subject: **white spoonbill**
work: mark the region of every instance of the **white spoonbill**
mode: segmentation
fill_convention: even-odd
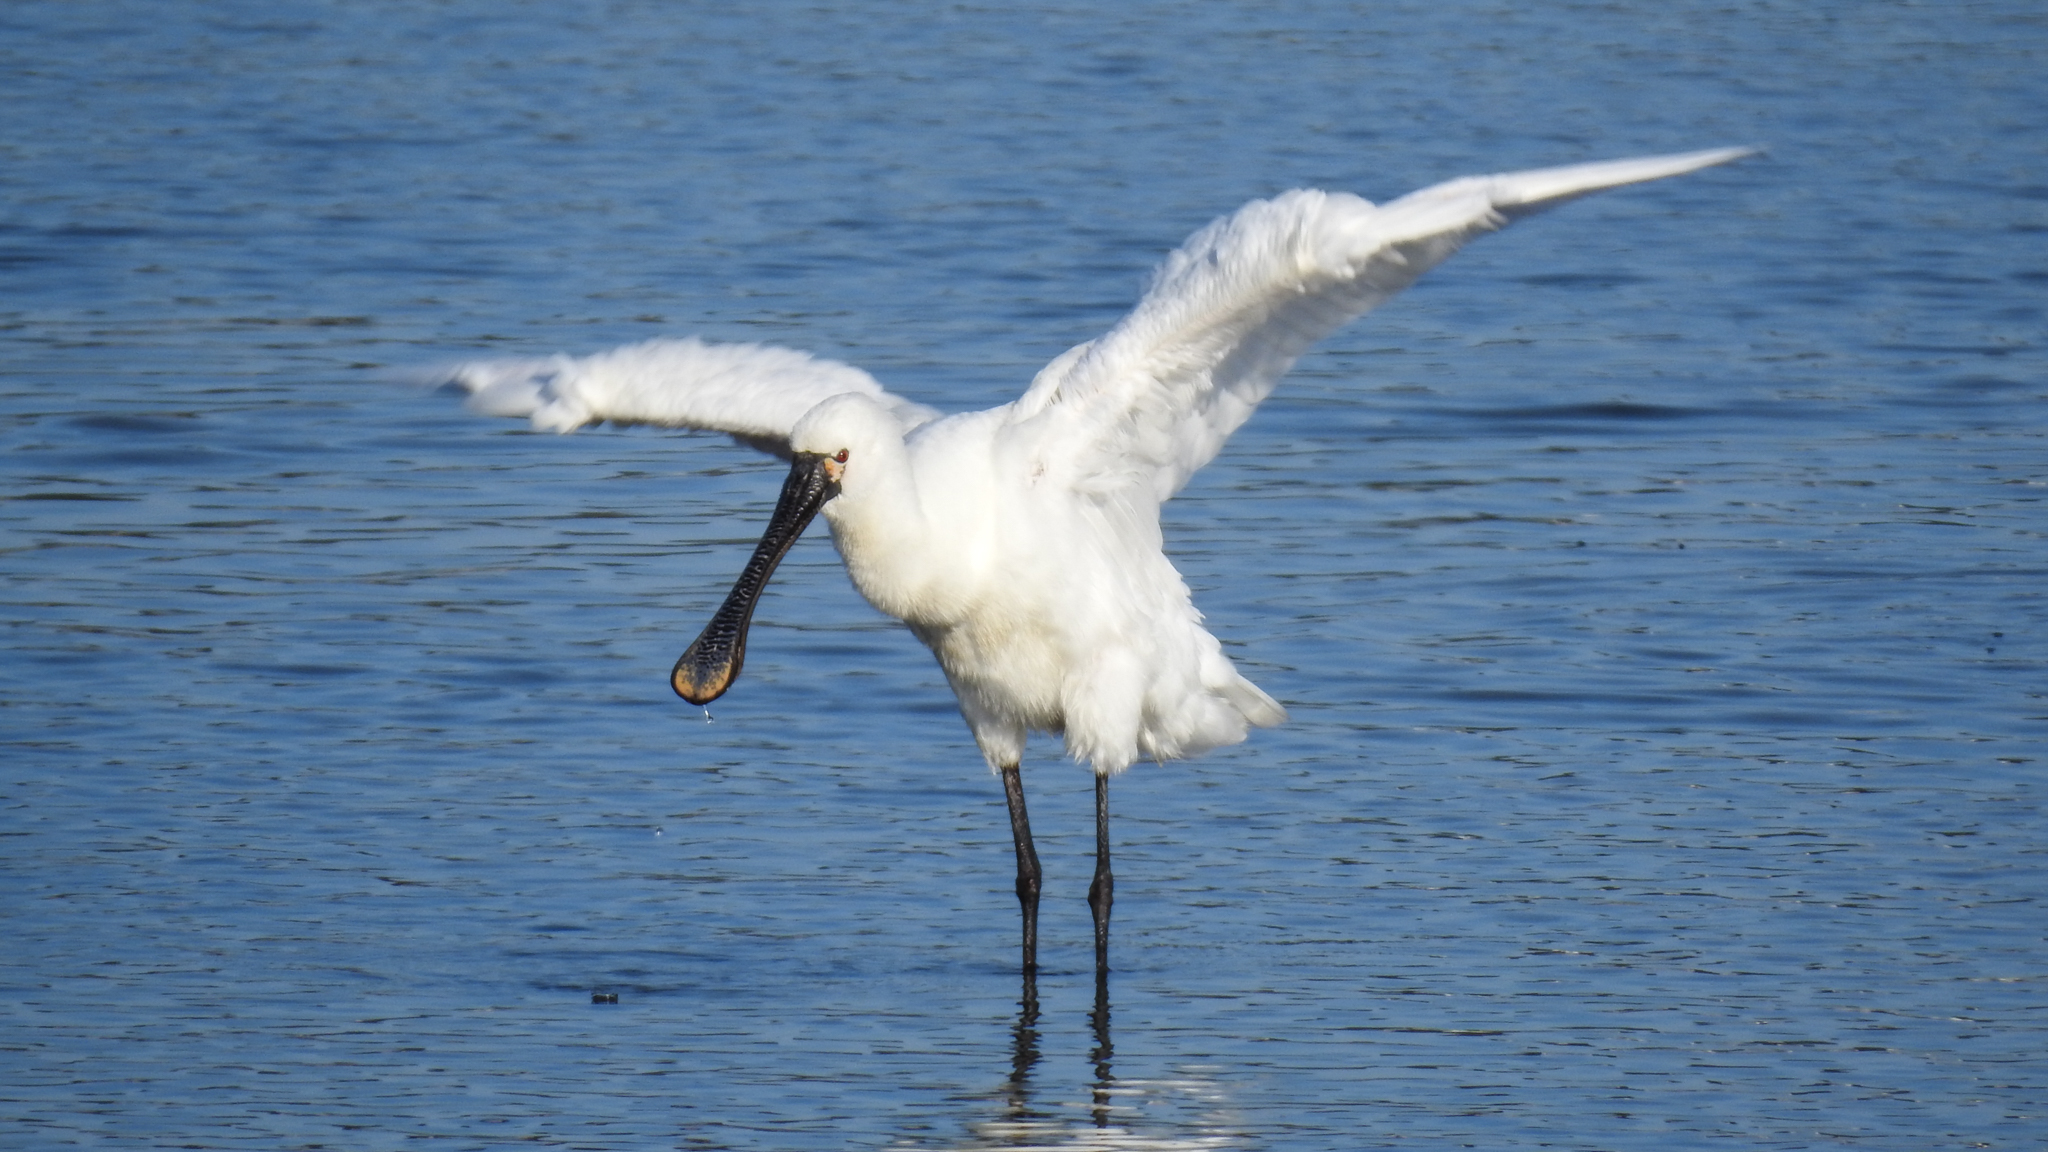
[[[874,607],[902,621],[937,657],[982,754],[1004,783],[1015,844],[1024,970],[1034,970],[1040,876],[1019,769],[1028,730],[1063,735],[1068,753],[1096,773],[1097,866],[1090,892],[1099,968],[1106,968],[1111,889],[1106,780],[1138,759],[1171,760],[1243,740],[1249,727],[1280,724],[1286,712],[1224,657],[1162,546],[1159,512],[1316,341],[1394,295],[1476,236],[1588,192],[1690,172],[1749,154],[1734,148],[1456,179],[1377,206],[1353,195],[1300,189],[1250,204],[1200,230],[1168,258],[1133,311],[1105,335],[1057,356],[1011,404],[950,417],[887,393],[867,372],[780,348],[681,341],[646,342],[587,357],[474,362],[452,372],[480,413],[528,416],[536,428],[565,431],[606,420],[715,430],[793,461],[768,528],[728,598],[671,672],[674,691],[697,705],[720,697],[740,673],[753,608],[778,561],[821,510],[854,585]]]

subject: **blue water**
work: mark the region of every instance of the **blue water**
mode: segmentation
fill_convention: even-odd
[[[2029,3],[1072,5],[114,3],[0,8],[0,621],[0,1142],[11,1148],[2036,1149],[2047,1139],[2048,389],[2048,19]],[[663,334],[774,342],[861,364],[903,394],[953,411],[1007,400],[1049,356],[1108,327],[1187,232],[1250,198],[1305,184],[1384,198],[1464,173],[1751,142],[1767,157],[1574,205],[1482,241],[1312,356],[1167,513],[1168,545],[1235,660],[1294,716],[1238,748],[1117,778],[1115,971],[1097,996],[1084,896],[1092,855],[1089,776],[1039,741],[1025,767],[1049,885],[1036,1004],[1021,1004],[1004,808],[927,653],[853,594],[821,532],[797,546],[763,605],[744,683],[706,716],[669,695],[665,670],[730,586],[780,482],[780,466],[714,437],[640,429],[539,436],[402,381],[466,356],[590,351]]]

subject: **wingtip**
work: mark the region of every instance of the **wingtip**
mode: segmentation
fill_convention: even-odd
[[[1681,166],[1675,174],[1723,164],[1765,153],[1768,149],[1761,144],[1723,147],[1657,157],[1644,158],[1646,161],[1665,160],[1676,166]]]
[[[1492,205],[1512,218],[1545,209],[1593,192],[1672,177],[1731,162],[1762,153],[1763,147],[1746,145],[1504,173],[1485,178]]]

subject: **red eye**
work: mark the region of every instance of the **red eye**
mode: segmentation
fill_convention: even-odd
[[[836,454],[834,458],[836,462],[845,463],[849,457],[849,452],[845,449],[841,449]]]

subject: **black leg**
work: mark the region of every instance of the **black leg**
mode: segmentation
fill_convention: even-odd
[[[1089,890],[1088,900],[1094,919],[1096,960],[1098,975],[1108,972],[1108,941],[1114,882],[1111,870],[1108,825],[1107,775],[1097,774],[1095,783],[1097,859],[1094,877]]]
[[[1010,764],[1001,770],[1015,846],[1018,871],[1016,889],[1022,912],[1022,968],[1027,977],[1036,970],[1037,927],[1039,899],[1042,884],[1040,867],[1028,821],[1019,766]]]

